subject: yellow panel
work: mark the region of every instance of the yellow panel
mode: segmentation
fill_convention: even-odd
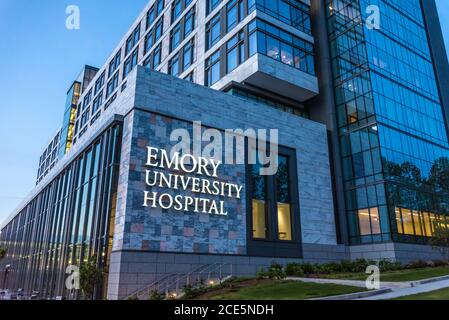
[[[404,234],[410,235],[414,235],[414,229],[413,225],[412,214],[410,210],[406,209],[401,209],[403,222],[404,230]]]
[[[278,203],[278,224],[279,236],[279,240],[289,241],[293,240],[292,235],[291,211],[290,205],[288,204]]]
[[[437,226],[437,219],[435,214],[431,213],[430,216],[432,230],[432,234],[434,234],[435,230],[435,229]]]
[[[397,227],[399,235],[404,233],[404,228],[403,230],[401,215],[400,210],[399,208],[395,208],[396,220]]]
[[[255,200],[255,198],[252,202],[252,208],[253,214],[252,218],[253,224],[253,238],[258,239],[265,239],[267,238],[266,229],[266,214],[265,201],[259,200]]]
[[[424,221],[424,226],[425,232],[427,237],[431,237],[432,235],[432,231],[430,217],[428,212],[424,212],[422,213]]]
[[[371,235],[370,218],[368,209],[363,209],[365,210],[359,210],[358,215],[359,221],[360,235],[364,236],[365,235]]]
[[[415,229],[416,235],[418,236],[422,236],[424,235],[422,230],[421,227],[421,219],[418,211],[414,211],[413,209],[413,218]]]
[[[370,208],[371,225],[372,229],[372,234],[381,234],[380,221],[380,219],[377,206],[373,208]]]

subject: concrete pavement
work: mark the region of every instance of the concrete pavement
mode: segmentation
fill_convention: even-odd
[[[380,290],[367,291],[367,292],[329,297],[321,298],[317,300],[387,300],[412,295],[429,292],[445,288],[449,288],[449,279],[448,275],[443,277],[425,279],[417,281],[397,282],[381,282]],[[299,281],[312,283],[329,284],[334,284],[365,288],[366,288],[365,281],[353,280],[332,279],[312,278],[305,278],[289,277],[287,280]]]

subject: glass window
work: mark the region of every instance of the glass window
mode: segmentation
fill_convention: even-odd
[[[92,112],[93,114],[96,113],[97,109],[98,111],[100,107],[103,103],[103,93],[102,93],[98,95],[94,100]]]
[[[240,32],[235,36],[228,41],[227,46],[227,71],[228,73],[234,70],[238,66],[245,60],[244,41],[244,33]]]
[[[184,38],[186,38],[194,29],[195,20],[194,9],[193,9],[186,15],[184,25]]]
[[[420,215],[418,211],[413,210],[412,213],[414,223],[415,235],[419,236],[423,236],[424,235],[421,227],[421,219]]]
[[[260,165],[254,165],[251,172],[252,180],[251,182],[252,186],[252,229],[253,235],[252,235],[254,239],[267,239],[267,210],[266,205],[267,201],[266,194],[266,177],[260,175],[259,173]]]
[[[151,32],[147,34],[145,38],[145,54],[148,53],[153,46],[154,44],[153,37],[153,33]]]
[[[257,34],[255,31],[254,33],[250,34],[249,39],[249,55],[250,57],[257,53]]]
[[[228,73],[234,70],[238,65],[238,61],[237,48],[235,47],[227,53],[227,71]]]
[[[103,72],[100,77],[96,80],[95,87],[95,91],[94,91],[95,93],[93,94],[97,95],[97,94],[103,86],[105,81],[105,72]]]
[[[185,75],[184,80],[191,81],[189,82],[194,82],[194,73],[193,71],[191,72],[186,76]]]
[[[431,237],[432,235],[432,230],[431,225],[430,216],[428,212],[422,212],[423,218],[423,222],[425,233],[427,237]]]
[[[111,78],[115,71],[119,68],[121,60],[121,50],[119,50],[119,51],[116,55],[111,61],[109,64],[109,70],[108,77]]]
[[[171,46],[170,44],[171,51],[175,50],[180,43],[181,41],[181,25],[179,24],[172,30],[171,35]]]
[[[292,229],[292,215],[291,208],[290,191],[291,189],[289,175],[288,159],[284,156],[279,156],[279,160],[278,171],[276,175],[277,204],[278,212],[278,233],[279,231],[278,240],[289,241],[293,240]]]
[[[413,223],[412,214],[411,210],[405,209],[401,209],[403,223],[404,229],[404,234],[411,235],[415,235]]]
[[[150,26],[154,23],[156,17],[155,10],[154,6],[148,11],[147,15],[147,19],[146,26],[147,30],[148,30]]]
[[[396,221],[398,232],[399,234],[403,234],[404,232],[402,221],[401,213],[399,208],[395,208]]]
[[[278,60],[279,60],[280,56],[280,44],[278,40],[272,37],[268,36],[267,37],[267,55],[272,58]]]
[[[258,10],[276,18],[277,19],[297,29],[306,33],[311,34],[310,23],[310,6],[300,1],[294,0],[249,0],[248,3],[249,12],[251,12],[257,7]]]
[[[370,215],[371,221],[372,233],[373,235],[380,234],[381,234],[380,219],[378,208],[370,208]]]
[[[156,7],[158,17],[162,12],[164,8],[164,0],[157,0]]]
[[[179,74],[179,58],[177,54],[170,62],[169,65],[169,72],[172,76],[176,76],[176,78]]]
[[[157,41],[162,36],[163,30],[163,21],[161,18],[160,21],[157,23],[155,31],[155,41]]]
[[[359,228],[361,236],[374,235],[381,234],[380,221],[379,211],[377,207],[371,207],[373,208],[358,210]]]
[[[174,22],[180,15],[182,11],[182,0],[175,0],[173,4],[172,13],[172,22]]]
[[[359,225],[360,235],[364,236],[373,234],[371,232],[370,218],[368,209],[363,209],[365,210],[359,210],[358,215],[359,221]]]
[[[229,4],[227,6],[227,15],[226,13],[227,21],[227,33],[231,30],[238,24],[239,20],[239,2],[236,0],[231,0]]]
[[[223,0],[207,0],[207,14],[211,13],[221,2]]]
[[[254,239],[264,239],[278,241],[294,241],[293,212],[293,207],[291,199],[292,187],[291,175],[290,175],[292,159],[291,156],[279,155],[278,164],[278,170],[276,174],[268,176],[261,174],[260,169],[263,167],[259,164],[250,166],[251,178],[249,189],[251,194],[252,202],[252,233]]]
[[[190,67],[193,62],[193,43],[191,42],[184,47],[183,58],[183,71],[184,71],[189,67]]]
[[[126,42],[125,51],[125,56],[127,56],[131,51],[135,45],[137,45],[138,42],[140,38],[140,23],[129,37]]]
[[[206,86],[210,86],[217,82],[220,78],[221,77],[220,72],[220,51],[217,51],[209,57],[206,61]]]
[[[250,35],[249,36],[249,51],[250,55],[256,54],[256,47],[258,52],[276,60],[310,74],[315,75],[315,71],[313,53],[313,45],[302,40],[271,25],[260,20],[254,20],[249,26]]]
[[[289,45],[284,43],[281,43],[281,61],[286,64],[293,66],[294,66],[293,55],[293,50],[292,46]]]
[[[161,61],[161,45],[159,45],[155,50],[153,54],[153,69],[155,69],[160,65]]]
[[[221,37],[221,33],[220,16],[218,13],[216,16],[212,18],[210,22],[207,23],[206,28],[206,48],[209,49],[213,46],[219,41]]]
[[[126,78],[127,76],[136,65],[137,65],[138,61],[138,49],[134,50],[131,56],[125,61],[124,65],[123,78]]]
[[[108,82],[107,88],[106,97],[107,98],[114,92],[118,85],[118,72],[116,72],[112,79]]]

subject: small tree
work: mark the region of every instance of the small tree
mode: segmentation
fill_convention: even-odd
[[[433,223],[434,231],[433,237],[430,241],[432,245],[434,250],[438,250],[439,251],[444,255],[446,262],[449,262],[449,230],[446,226],[439,223]]]
[[[101,279],[103,272],[98,267],[97,262],[97,258],[94,256],[82,263],[79,270],[80,282],[80,288],[84,295],[85,299],[90,300],[92,299],[96,288]]]
[[[2,247],[0,247],[0,260],[1,260],[6,257],[7,251],[7,249]]]

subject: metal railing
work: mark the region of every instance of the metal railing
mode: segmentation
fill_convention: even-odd
[[[129,295],[124,299],[130,299],[149,300],[151,294],[163,296],[167,299],[175,299],[183,296],[185,287],[197,288],[203,286],[211,286],[220,284],[233,276],[233,264],[217,263],[214,264],[206,264],[186,274],[169,274],[140,289]]]

